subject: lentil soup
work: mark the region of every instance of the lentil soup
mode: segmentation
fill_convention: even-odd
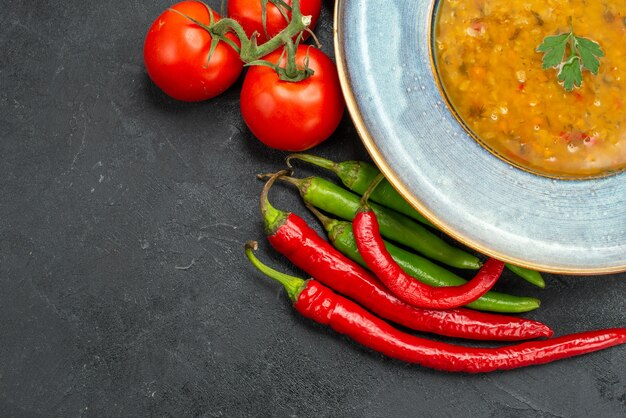
[[[499,156],[518,166],[536,173],[553,177],[570,178],[598,177],[626,169],[626,0],[526,0],[522,2],[506,0],[440,0],[434,31],[434,54],[441,83],[452,108],[478,141]],[[575,35],[590,38],[599,43],[605,56],[600,59],[600,67],[597,75],[584,70],[582,85],[568,93],[558,81],[556,68],[542,69],[543,54],[536,51],[545,37],[570,32],[570,17]]]

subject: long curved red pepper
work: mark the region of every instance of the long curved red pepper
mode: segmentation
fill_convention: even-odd
[[[269,242],[275,249],[308,274],[359,303],[378,315],[399,324],[415,330],[434,333],[446,336],[479,340],[491,340],[512,341],[552,336],[553,332],[548,326],[539,322],[515,317],[478,312],[467,309],[441,310],[421,309],[408,305],[389,293],[383,284],[360,266],[347,258],[326,241],[301,218],[294,214],[277,210],[268,202],[267,195],[271,186],[280,173],[276,173],[267,183],[261,195],[261,209]]]
[[[295,309],[304,316],[325,325],[369,348],[393,358],[435,369],[454,372],[478,373],[517,368],[532,365],[536,365],[593,352],[626,342],[626,329],[619,328],[578,333],[546,340],[527,342],[507,347],[489,348],[468,347],[433,341],[408,334],[398,330],[350,300],[335,293],[330,289],[313,279],[306,281],[280,273],[260,263],[252,253],[254,243],[248,243],[246,247],[247,256],[257,268],[283,284],[294,304]]]
[[[403,271],[386,249],[379,230],[379,224],[373,211],[365,206],[357,214],[353,220],[353,229],[358,250],[367,265],[392,293],[401,300],[416,307],[436,309],[449,309],[465,305],[474,301],[489,291],[500,277],[504,267],[504,263],[494,259],[489,259],[483,266],[473,279],[462,285],[458,286],[433,287],[420,282]]]

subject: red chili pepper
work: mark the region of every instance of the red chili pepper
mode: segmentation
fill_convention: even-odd
[[[459,309],[443,311],[416,308],[407,304],[390,294],[383,284],[361,267],[344,256],[326,241],[301,218],[294,214],[277,210],[268,202],[267,195],[273,183],[283,172],[279,172],[271,177],[265,186],[261,195],[260,205],[269,242],[279,252],[287,257],[292,263],[335,290],[351,298],[380,316],[411,329],[453,337],[481,340],[495,340],[510,341],[552,336],[553,332],[549,327],[539,322],[518,318],[478,312],[467,309]]]
[[[433,341],[408,334],[393,327],[355,303],[335,293],[330,289],[313,279],[307,281],[278,272],[262,264],[252,253],[257,243],[249,242],[246,246],[246,254],[250,260],[259,270],[283,284],[296,310],[304,316],[325,325],[369,348],[393,358],[435,369],[454,372],[479,373],[542,364],[607,348],[626,342],[626,329],[618,328],[579,333],[547,340],[527,342],[507,347],[490,348],[468,347]]]
[[[379,231],[379,227],[376,216],[372,210],[368,209],[359,212],[353,220],[353,230],[359,252],[370,269],[397,298],[416,307],[439,309],[449,309],[465,305],[474,301],[489,291],[501,275],[505,263],[494,259],[489,259],[483,266],[473,279],[462,285],[458,286],[433,287],[420,282],[403,271],[388,252],[385,247]]]
[[[472,302],[481,297],[491,289],[500,276],[504,268],[504,263],[494,259],[489,259],[471,281],[459,286],[453,286],[435,287],[422,283],[406,273],[395,261],[387,250],[380,234],[379,225],[375,214],[366,203],[369,196],[384,177],[381,173],[371,184],[367,191],[362,195],[361,208],[353,220],[353,231],[359,252],[370,269],[396,297],[405,302],[416,307],[437,309],[447,309],[459,307]]]

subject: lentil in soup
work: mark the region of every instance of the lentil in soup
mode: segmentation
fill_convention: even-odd
[[[441,82],[452,107],[466,126],[482,144],[513,164],[537,173],[554,177],[571,178],[595,177],[625,170],[626,163],[626,0],[527,0],[523,1],[497,0],[441,0],[434,30],[435,57]],[[542,69],[543,54],[536,51],[545,37],[570,32],[570,18],[575,35],[590,38],[599,43],[604,53],[597,76],[585,70],[581,87],[567,92],[557,79],[557,69]]]

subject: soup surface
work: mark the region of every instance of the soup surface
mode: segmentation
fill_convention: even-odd
[[[452,106],[466,126],[482,144],[513,164],[537,173],[554,177],[579,178],[607,175],[626,168],[626,0],[528,0],[522,1],[498,0],[441,0],[436,21],[434,37],[435,58],[442,85]],[[585,70],[581,87],[567,92],[557,78],[557,69],[542,69],[543,53],[536,52],[545,37],[570,32],[570,17],[575,35],[591,39],[599,43],[605,56],[600,59],[600,66],[597,76]]]

